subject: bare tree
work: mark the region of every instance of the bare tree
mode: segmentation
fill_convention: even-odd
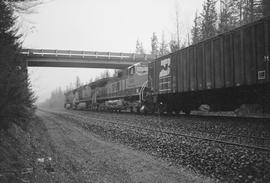
[[[134,51],[138,54],[145,54],[145,53],[142,42],[139,41],[139,39],[137,39],[136,44],[136,51]]]
[[[160,44],[159,55],[165,55],[169,53],[168,43],[167,43],[165,39],[165,35],[163,31],[162,34],[162,40]]]
[[[79,76],[76,76],[75,87],[78,88],[82,85],[81,84]]]

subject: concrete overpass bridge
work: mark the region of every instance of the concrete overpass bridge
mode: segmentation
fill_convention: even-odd
[[[135,63],[146,61],[144,62],[151,61],[157,57],[153,55],[143,54],[124,53],[108,52],[100,52],[86,51],[64,50],[38,49],[22,49],[21,52],[25,57],[27,62],[27,65],[31,67],[62,67],[85,68],[96,68],[119,69],[123,69]]]

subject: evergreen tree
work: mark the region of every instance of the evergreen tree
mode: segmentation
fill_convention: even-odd
[[[153,35],[151,39],[151,45],[152,51],[151,49],[151,54],[156,55],[158,55],[158,46],[159,42],[158,44],[158,39],[155,33],[153,31]]]
[[[16,122],[18,124],[22,127],[26,126],[28,119],[31,115],[33,111],[31,110],[34,108],[33,104],[35,100],[33,96],[33,92],[29,88],[29,83],[26,65],[24,59],[20,53],[21,46],[19,41],[20,35],[17,34],[17,29],[14,27],[16,20],[14,13],[15,8],[13,6],[15,1],[5,1],[1,0],[0,3],[0,91],[1,95],[0,100],[0,128],[6,129],[10,126],[12,122]]]
[[[201,14],[202,20],[202,24],[201,29],[202,39],[206,39],[216,35],[217,31],[216,26],[217,22],[217,18],[216,5],[216,1],[214,0],[206,0],[204,3],[203,7],[203,11]]]
[[[218,32],[221,33],[228,31],[237,26],[237,22],[236,11],[235,7],[237,7],[237,6],[234,0],[220,0],[220,10],[219,19]]]
[[[191,33],[192,44],[195,44],[199,42],[200,40],[201,42],[201,34],[200,30],[201,22],[200,17],[199,17],[197,12],[195,13],[194,24],[192,28]]]
[[[169,43],[170,51],[170,52],[174,52],[180,49],[176,40],[172,38]]]
[[[262,0],[246,0],[244,1],[243,16],[243,24],[249,23],[254,21],[262,17],[263,15]]]
[[[264,11],[263,4],[263,0],[238,0],[236,4],[238,9],[237,9],[239,25],[241,25],[252,22],[262,17],[263,17]]]

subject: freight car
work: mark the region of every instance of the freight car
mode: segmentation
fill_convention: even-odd
[[[145,101],[144,108],[148,111],[153,112],[155,111],[172,113],[173,111],[177,113],[181,110],[188,114],[191,110],[196,109],[202,104],[209,104],[213,110],[232,110],[237,108],[242,104],[255,104],[261,106],[265,112],[270,109],[270,61],[269,57],[270,49],[270,20],[269,17],[241,27],[193,45],[157,59],[149,63],[148,86],[150,91]]]

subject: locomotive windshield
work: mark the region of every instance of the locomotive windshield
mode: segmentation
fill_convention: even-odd
[[[135,65],[133,65],[129,67],[128,70],[128,74],[130,75],[134,75],[135,71]]]
[[[148,73],[148,69],[147,64],[139,63],[137,63],[133,65],[128,68],[128,71],[129,75],[134,75],[135,73],[139,75],[144,75]]]

